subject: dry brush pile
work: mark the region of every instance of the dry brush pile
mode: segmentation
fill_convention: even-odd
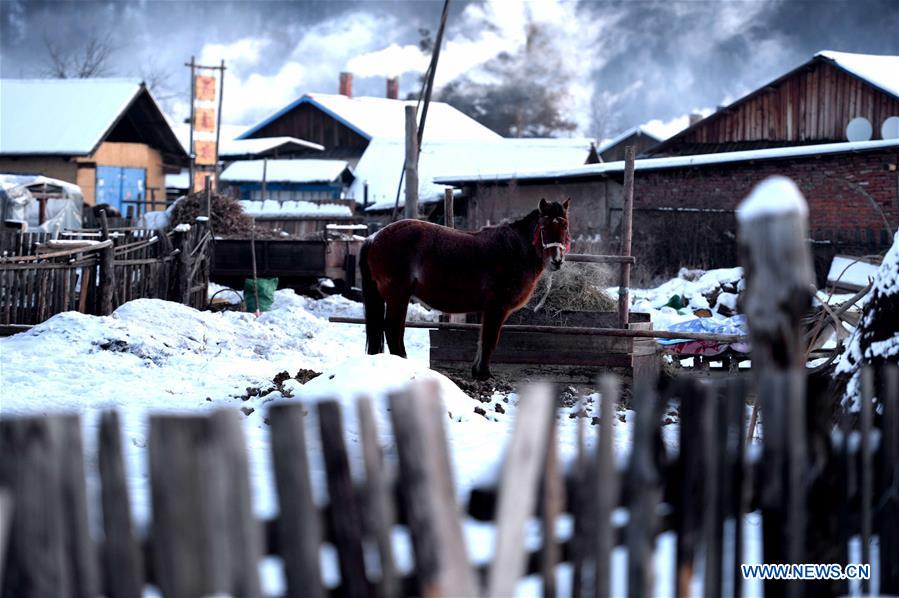
[[[216,235],[246,234],[250,232],[252,225],[252,218],[245,214],[239,201],[230,196],[214,193],[211,197],[211,226]],[[205,195],[202,191],[181,197],[173,206],[170,218],[170,226],[174,227],[181,223],[191,224],[205,212]]]

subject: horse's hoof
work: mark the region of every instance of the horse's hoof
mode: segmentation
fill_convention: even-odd
[[[489,369],[483,370],[473,367],[472,370],[472,377],[474,380],[483,381],[489,380],[493,377]]]

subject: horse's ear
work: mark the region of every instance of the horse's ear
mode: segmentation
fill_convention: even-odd
[[[562,206],[566,213],[568,211],[571,198],[569,197],[564,201],[563,206]]]
[[[548,209],[549,205],[545,198],[541,198],[538,207],[541,214],[546,214]]]

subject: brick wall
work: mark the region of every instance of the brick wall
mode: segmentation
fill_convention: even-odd
[[[893,233],[899,226],[899,172],[888,170],[888,165],[899,163],[899,151],[882,151],[746,163],[726,164],[699,168],[662,170],[637,173],[635,187],[634,254],[642,257],[645,269],[639,278],[663,277],[676,271],[672,264],[694,267],[719,267],[735,265],[735,244],[728,251],[728,239],[735,239],[735,221],[731,213],[759,181],[776,174],[787,176],[796,182],[809,203],[809,219],[817,272],[820,280],[833,255],[840,253],[859,254],[878,253],[890,245]],[[721,210],[731,214],[730,218],[702,212],[678,211],[676,218],[659,208]],[[673,234],[679,239],[662,242],[667,236]],[[717,230],[730,221],[730,230]],[[707,226],[712,220],[718,223],[713,227]]]
[[[829,155],[783,161],[765,161],[754,163],[725,164],[711,167],[662,170],[637,174],[635,208],[704,208],[733,210],[758,182],[777,173],[795,180],[809,204],[810,227],[813,239],[888,246],[891,239],[885,228],[885,219],[891,232],[899,226],[899,172],[888,170],[887,166],[899,164],[899,151],[891,150],[864,153]]]

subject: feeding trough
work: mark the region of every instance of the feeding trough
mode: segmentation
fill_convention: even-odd
[[[632,338],[583,333],[584,328],[615,328],[618,323],[618,312],[561,312],[556,315],[523,309],[511,315],[491,359],[491,369],[494,375],[518,379],[529,378],[550,380],[555,382],[581,384],[594,382],[600,373],[611,372],[630,378],[652,375],[658,371],[659,361],[656,341],[652,338]],[[474,329],[439,328],[430,331],[430,368],[455,375],[468,376],[477,351],[479,330]],[[631,313],[628,326],[630,330],[651,330],[649,314]],[[518,326],[553,326],[553,332],[517,329]],[[578,329],[566,334],[565,328]]]

